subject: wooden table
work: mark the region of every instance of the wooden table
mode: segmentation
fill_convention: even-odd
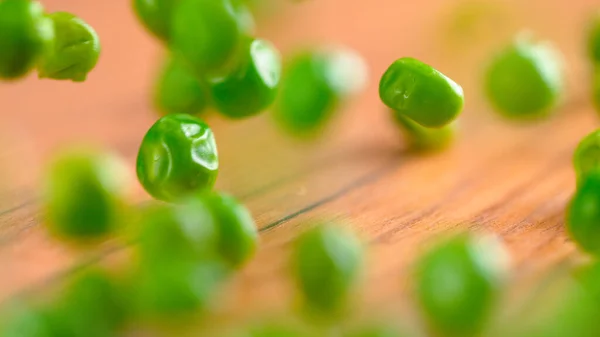
[[[365,57],[371,70],[370,84],[365,92],[345,105],[322,138],[308,143],[292,139],[275,128],[268,114],[245,121],[227,121],[213,116],[207,117],[216,134],[221,156],[221,172],[217,187],[241,198],[251,209],[261,230],[261,247],[254,261],[246,267],[228,291],[233,307],[251,313],[257,307],[277,307],[290,302],[290,285],[285,277],[288,243],[312,221],[331,218],[351,224],[370,246],[368,277],[364,292],[365,301],[372,304],[401,302],[412,260],[439,234],[460,229],[497,233],[505,240],[513,257],[513,267],[517,278],[535,275],[557,263],[580,256],[563,231],[564,207],[575,186],[570,157],[579,139],[596,127],[598,118],[588,98],[589,69],[583,48],[585,22],[594,8],[594,1],[529,0],[491,1],[306,0],[299,2],[283,2],[259,20],[259,35],[271,39],[286,55],[308,45],[336,43],[354,48]],[[134,174],[134,160],[141,138],[156,117],[149,96],[162,48],[140,28],[129,7],[129,1],[45,0],[48,10],[67,10],[78,14],[96,27],[103,41],[103,55],[97,68],[83,84],[37,80],[34,75],[20,82],[0,83],[0,100],[2,104],[2,186],[0,202],[0,300],[45,289],[58,282],[77,267],[125,256],[128,248],[118,239],[107,243],[91,252],[76,251],[49,238],[40,223],[44,220],[39,211],[38,188],[45,163],[54,151],[73,142],[94,143],[122,154]],[[400,56],[413,56],[430,63],[464,86],[467,102],[462,120],[460,138],[449,151],[422,157],[405,152],[402,141],[377,95],[378,80],[388,65]],[[480,77],[491,52],[504,44],[524,26],[555,42],[565,55],[568,83],[564,103],[552,120],[525,125],[506,122],[493,113],[482,98]],[[149,199],[137,184],[132,192],[132,202],[139,203]]]

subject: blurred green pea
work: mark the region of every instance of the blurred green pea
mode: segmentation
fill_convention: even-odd
[[[338,47],[329,49],[311,50],[299,53],[290,57],[285,66],[280,86],[279,96],[274,111],[275,120],[282,129],[295,136],[308,137],[315,135],[325,127],[339,105],[362,90],[366,84],[367,70],[365,63],[360,56],[351,50],[345,48]]]
[[[528,35],[520,35],[517,39],[494,58],[489,66],[485,75],[485,88],[488,98],[496,110],[506,117],[516,119],[534,119],[546,117],[555,110],[563,91],[563,71],[561,55],[549,42],[536,42]]]
[[[168,42],[171,37],[173,21],[173,14],[176,8],[182,0],[133,0],[133,8],[138,18],[148,31],[164,42]],[[232,5],[239,23],[243,31],[249,34],[254,33],[255,27],[254,18],[247,5],[244,0],[233,0]]]
[[[577,283],[587,295],[586,296],[593,302],[595,302],[597,308],[600,310],[600,261],[593,261],[585,265],[581,266],[574,269],[572,273],[574,279]]]
[[[174,9],[180,2],[180,0],[133,0],[133,8],[138,18],[148,31],[163,41],[168,41],[171,33],[172,17]]]
[[[254,15],[251,10],[252,0],[232,0],[232,4],[234,8],[235,13],[242,32],[246,35],[255,35],[256,31],[256,25]]]
[[[211,82],[212,99],[219,112],[230,118],[245,118],[256,114],[267,108],[274,101],[279,84],[281,73],[281,63],[278,51],[270,42],[258,39],[246,39],[243,60],[238,68],[228,75]]]
[[[257,248],[258,242],[258,231],[255,223],[248,209],[236,199],[231,196],[221,193],[204,193],[197,196],[198,200],[210,211],[215,226],[217,238],[217,252],[220,257],[231,266],[235,268],[239,268],[249,260],[254,254]]]
[[[582,139],[575,150],[573,158],[573,163],[577,179],[578,185],[582,182],[586,175],[596,170],[600,170],[600,130],[596,130]]]
[[[600,113],[600,69],[595,69],[593,73],[592,82],[592,101],[595,108],[598,113]]]
[[[286,66],[282,80],[278,103],[274,111],[276,120],[283,129],[297,135],[309,134],[323,127],[325,123],[332,115],[338,103],[338,98],[324,75],[327,67],[326,59],[319,54],[311,53],[303,53],[292,58]]]
[[[478,335],[488,320],[499,293],[501,283],[505,269],[506,256],[502,247],[496,239],[492,237],[477,238],[466,235],[460,235],[434,247],[417,261],[415,278],[416,286],[416,297],[421,310],[432,331],[441,336],[456,336],[465,337]]]
[[[2,310],[4,311],[0,317],[0,336],[5,337],[50,337],[69,336],[64,333],[68,332],[50,311],[30,304],[13,304]]]
[[[146,208],[141,213],[138,250],[140,263],[156,263],[160,261],[167,263],[172,260],[187,260],[194,261],[214,256],[216,251],[216,230],[213,218],[208,207],[199,201],[190,199],[179,205],[159,205]]]
[[[383,103],[400,114],[425,127],[438,128],[448,124],[458,117],[463,108],[464,102],[464,96],[462,88],[449,78],[432,67],[416,59],[405,57],[394,61],[383,75],[379,85],[379,94]]]
[[[278,324],[266,324],[250,327],[246,333],[241,336],[248,337],[304,337],[307,335],[305,332],[295,328],[291,326],[287,326],[283,324]]]
[[[130,283],[134,306],[138,317],[163,317],[186,316],[196,313],[202,313],[210,310],[218,294],[220,287],[227,279],[230,271],[221,262],[211,259],[190,260],[186,259],[173,259],[169,261],[148,261],[139,265],[132,275]]]
[[[123,163],[118,158],[111,155],[93,150],[74,149],[58,155],[50,165],[45,181],[44,205],[46,216],[46,224],[52,233],[62,238],[85,241],[103,238],[113,233],[123,225],[126,210],[124,192],[129,180],[129,176]]]
[[[52,24],[44,17],[42,5],[38,1],[22,0],[4,0],[0,2],[0,79],[13,80],[26,75],[35,65],[38,59],[41,55],[46,45],[53,38],[53,33]]]
[[[208,125],[198,118],[184,114],[169,114],[158,120],[149,130],[144,137],[140,146],[137,159],[137,175],[140,182],[146,191],[155,198],[164,201],[175,202],[201,190],[212,189],[217,177],[219,163],[214,135]]]
[[[404,335],[398,330],[390,325],[382,324],[372,324],[355,330],[349,333],[346,337],[400,337]]]
[[[594,64],[600,63],[600,17],[599,13],[595,13],[591,19],[588,25],[587,40],[587,52],[590,59]]]
[[[341,46],[330,46],[319,51],[326,60],[326,64],[324,76],[335,94],[340,100],[345,100],[359,93],[364,90],[368,81],[369,70],[366,62],[361,55],[352,49]]]
[[[171,56],[166,62],[156,82],[154,95],[155,99],[155,104],[163,114],[176,113],[184,113],[194,115],[198,115],[206,109],[209,103],[208,90],[207,85],[192,73],[183,61]]]
[[[330,225],[321,225],[306,232],[297,239],[292,255],[292,264],[293,272],[300,296],[307,313],[314,315],[313,317],[330,317],[339,315],[346,307],[353,287],[357,282],[359,278],[363,261],[363,248],[358,239],[351,233],[341,228]]]
[[[54,336],[53,330],[47,317],[41,310],[35,308],[31,308],[21,304],[17,306],[13,304],[4,309],[0,318],[0,336],[5,337],[50,337]]]
[[[440,128],[427,128],[422,126],[401,114],[394,111],[392,111],[393,114],[397,123],[400,127],[409,150],[416,152],[431,152],[443,150],[449,146],[453,141],[455,137],[457,128],[457,122],[455,121]]]
[[[163,205],[153,206],[143,210],[140,222],[140,228],[137,265],[134,269],[131,279],[131,284],[136,311],[141,316],[158,316],[187,315],[209,309],[220,285],[227,280],[230,270],[219,254],[219,234],[213,210],[206,201],[195,197],[185,198],[179,205]]]
[[[567,208],[566,221],[567,232],[576,244],[584,251],[591,254],[596,255],[600,255],[600,170],[596,169],[586,174],[580,181],[576,191]]]
[[[243,28],[238,19],[234,6],[230,0],[181,0],[174,10],[172,18],[171,45],[174,51],[186,60],[197,74],[209,77],[217,77],[231,70],[231,68],[238,60],[241,49]]]
[[[54,28],[54,38],[50,46],[43,55],[38,65],[38,73],[40,78],[47,78],[59,80],[71,80],[75,82],[82,82],[86,80],[88,74],[97,64],[100,54],[100,41],[98,36],[94,29],[81,19],[74,15],[66,12],[56,12],[46,16],[52,21]]]
[[[600,315],[600,308],[596,298],[580,283],[571,281],[557,289],[553,289],[555,294],[558,298],[554,302],[549,302],[542,299],[532,306],[533,311],[543,311],[542,319],[537,321],[533,326],[527,329],[521,329],[516,337],[596,337],[600,328],[600,323],[597,316]]]
[[[84,336],[95,337],[116,336],[118,331],[123,328],[128,318],[128,304],[120,286],[115,279],[105,271],[98,269],[83,272],[68,283],[63,293],[52,305],[54,315],[61,323],[68,336]]]

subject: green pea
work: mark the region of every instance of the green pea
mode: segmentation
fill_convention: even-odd
[[[330,47],[321,51],[322,57],[326,58],[326,66],[324,76],[337,97],[343,100],[359,93],[365,88],[368,80],[368,67],[364,59],[357,53],[349,48],[341,47]]]
[[[128,182],[125,166],[116,157],[91,150],[78,150],[69,151],[59,155],[50,166],[45,183],[44,205],[46,212],[46,223],[51,232],[57,235],[68,239],[87,240],[103,238],[112,233],[122,225],[124,210],[124,188]]]
[[[242,39],[241,35],[243,30],[239,21],[234,7],[229,0],[181,0],[173,12],[172,39],[171,44],[173,49],[188,61],[196,72],[205,76],[212,77],[227,71],[237,60],[241,47]]]
[[[327,124],[340,104],[364,88],[367,75],[367,68],[361,57],[353,51],[340,47],[323,50],[313,50],[300,53],[290,58],[285,67],[280,86],[278,101],[274,110],[274,117],[276,121],[284,130],[293,135],[303,137],[310,137],[319,133]]]
[[[403,133],[408,149],[417,152],[421,152],[438,151],[446,148],[451,144],[455,137],[457,126],[455,121],[440,128],[427,128],[422,126],[401,114],[393,111],[395,118]]]
[[[125,323],[127,319],[127,307],[125,299],[116,281],[105,271],[98,269],[87,271],[73,279],[68,285],[65,291],[53,306],[53,311],[56,319],[60,320],[64,330],[70,331],[68,336],[85,336],[96,337],[113,336]]]
[[[397,337],[404,336],[397,329],[391,326],[386,325],[382,324],[373,325],[364,327],[352,332],[347,337]]]
[[[257,228],[250,212],[238,201],[234,198],[228,195],[220,193],[206,193],[198,195],[198,200],[204,204],[210,211],[216,228],[217,238],[217,251],[220,257],[230,265],[234,267],[239,267],[248,261],[254,254],[256,250],[258,242],[258,235]]]
[[[168,41],[171,34],[172,18],[174,10],[181,0],[133,0],[133,8],[138,18],[149,32],[150,32],[163,41]]]
[[[97,64],[100,54],[100,43],[99,38],[94,29],[81,19],[69,13],[63,12],[57,12],[48,15],[54,26],[55,35],[50,48],[43,54],[38,67],[39,78],[48,78],[60,80],[71,80],[77,82],[82,82],[86,80],[88,74]]]
[[[592,101],[595,108],[597,112],[600,112],[600,71],[599,69],[595,69],[593,73],[592,84]]]
[[[519,334],[516,336],[531,337],[595,337],[600,329],[600,323],[598,320],[598,313],[600,312],[596,298],[584,287],[573,282],[569,282],[558,289],[553,289],[554,294],[558,296],[557,301],[548,303],[542,300],[542,302],[530,307],[545,314],[540,321],[536,322],[532,329],[523,334]]]
[[[39,2],[27,0],[4,0],[0,2],[0,79],[5,79],[10,80],[19,78],[26,75],[35,65],[45,46],[52,37],[53,33],[51,24],[43,15],[43,7]]]
[[[595,64],[600,62],[600,17],[597,13],[589,23],[587,39],[587,49],[590,60]]]
[[[164,205],[154,206],[144,210],[140,222],[140,239],[138,247],[138,266],[133,275],[131,285],[134,289],[134,300],[139,315],[183,315],[210,308],[216,290],[229,274],[229,267],[219,259],[217,223],[209,204],[203,199],[194,197],[185,199],[180,205]]]
[[[256,29],[256,25],[253,13],[252,12],[249,7],[249,2],[251,1],[245,0],[232,0],[232,5],[234,6],[234,10],[237,18],[237,20],[243,33],[247,35],[255,35]]]
[[[173,16],[175,9],[182,0],[133,0],[133,8],[138,18],[148,31],[164,42],[168,42],[171,36]],[[248,7],[243,0],[234,0],[232,3],[239,22],[244,32],[249,33],[253,33],[255,29],[255,25],[253,16]]]
[[[395,61],[386,71],[382,77],[379,86],[379,95],[384,104],[397,112],[425,127],[437,128],[448,124],[454,120],[462,110],[464,103],[464,97],[462,88],[452,80],[430,66],[412,58],[402,58]]]
[[[587,294],[586,298],[587,297],[594,302],[600,309],[600,262],[595,261],[577,268],[573,272],[573,277]]]
[[[595,170],[588,173],[582,178],[574,195],[567,209],[566,222],[567,231],[575,243],[584,251],[596,255],[600,253],[600,171]]]
[[[204,83],[196,77],[190,69],[179,59],[172,57],[167,60],[159,77],[155,89],[155,103],[159,110],[165,114],[172,113],[185,113],[193,115],[197,115],[203,112],[207,107],[209,102],[208,93],[208,89]]]
[[[327,58],[319,53],[310,52],[298,55],[291,59],[285,70],[280,86],[281,87],[274,117],[281,127],[292,134],[301,136],[314,134],[325,126],[326,121],[330,119],[338,104],[339,98],[325,75],[328,67]]]
[[[147,192],[157,199],[165,201],[175,201],[200,190],[211,189],[215,182],[218,170],[218,159],[216,143],[211,129],[201,119],[185,114],[170,114],[159,119],[149,130],[142,141],[137,159],[137,175],[140,182]]]
[[[54,337],[65,336],[65,330],[52,314],[47,310],[29,305],[24,305],[11,305],[1,317],[2,321],[0,325],[0,336],[5,337]]]
[[[154,206],[143,210],[140,221],[140,229],[138,250],[140,260],[153,263],[160,261],[167,263],[171,260],[195,260],[213,256],[216,249],[216,228],[210,210],[202,203],[195,200],[186,200],[183,204],[175,206],[169,205]]]
[[[298,329],[293,328],[282,324],[264,324],[266,325],[255,326],[249,329],[249,330],[246,334],[242,334],[242,336],[253,337],[294,337],[307,336]]]
[[[174,259],[170,261],[150,261],[139,266],[133,275],[131,285],[136,311],[139,316],[164,316],[168,317],[186,315],[209,310],[214,302],[219,289],[229,274],[229,270],[221,263],[215,260],[199,260],[193,261],[185,259],[181,260]]]
[[[293,253],[292,260],[293,270],[301,297],[309,314],[316,314],[315,317],[324,316],[335,316],[342,312],[346,307],[352,287],[357,283],[360,274],[362,263],[362,246],[355,236],[338,227],[323,225],[310,230],[302,235],[296,243]]]
[[[281,66],[279,54],[275,47],[267,41],[258,39],[251,39],[245,44],[246,48],[244,57],[240,67],[227,76],[212,81],[211,88],[213,101],[217,109],[224,115],[231,118],[242,118],[254,115],[265,109],[274,101],[281,73]]]
[[[600,325],[598,322],[598,317],[599,311],[596,303],[590,300],[589,294],[583,292],[579,289],[573,289],[573,293],[569,295],[561,305],[555,316],[549,318],[546,324],[542,325],[541,332],[539,335],[533,335],[536,337],[595,337],[600,329]]]
[[[477,239],[464,235],[452,239],[439,245],[420,258],[417,264],[416,276],[416,296],[422,312],[429,324],[431,329],[441,336],[459,336],[464,337],[477,335],[487,321],[497,297],[504,265],[504,252],[496,241],[483,238]]]
[[[561,95],[563,87],[563,78],[560,54],[547,42],[535,43],[530,38],[520,36],[516,41],[495,57],[489,66],[485,75],[485,88],[489,100],[497,111],[507,117],[517,119],[532,119],[546,117],[553,111],[557,104]]]
[[[573,162],[578,183],[578,184],[584,179],[587,174],[596,170],[600,169],[600,130],[596,130],[582,139],[575,150],[573,158]]]

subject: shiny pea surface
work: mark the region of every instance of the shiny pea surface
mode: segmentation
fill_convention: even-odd
[[[212,188],[216,180],[219,166],[217,148],[213,134],[208,125],[198,118],[185,114],[170,114],[158,120],[148,131],[142,141],[137,158],[137,175],[140,182],[147,192],[157,199],[168,201],[178,201],[195,192]]]
[[[462,88],[449,78],[432,67],[416,59],[407,57],[396,60],[386,71],[380,80],[379,89],[379,95],[384,104],[398,113],[425,127],[437,128],[448,124],[458,117],[464,105],[464,96]]]

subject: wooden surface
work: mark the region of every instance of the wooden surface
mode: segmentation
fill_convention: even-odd
[[[222,169],[217,186],[241,198],[253,212],[261,229],[261,246],[256,258],[242,273],[227,292],[233,306],[249,313],[257,307],[274,307],[290,301],[290,286],[286,278],[286,256],[290,241],[312,220],[332,218],[347,222],[362,235],[371,248],[364,298],[369,303],[401,302],[412,260],[440,233],[463,229],[497,233],[505,240],[512,254],[516,279],[540,273],[552,265],[580,256],[563,231],[563,209],[575,186],[570,159],[578,140],[597,126],[598,118],[588,99],[588,69],[582,49],[584,23],[594,8],[593,1],[490,1],[307,0],[302,2],[285,2],[259,20],[259,35],[271,39],[286,55],[305,46],[334,43],[352,47],[365,57],[371,70],[370,85],[364,93],[347,103],[321,139],[306,143],[288,138],[275,128],[268,115],[237,123],[207,116],[217,136]],[[73,142],[94,143],[122,154],[134,174],[134,160],[141,138],[156,117],[148,96],[161,53],[159,44],[141,29],[129,8],[129,1],[45,0],[48,9],[76,12],[97,28],[104,45],[100,64],[85,84],[36,80],[35,76],[16,83],[0,83],[2,108],[0,220],[0,300],[45,289],[68,275],[72,268],[126,256],[128,246],[117,238],[92,252],[76,251],[50,239],[40,225],[44,218],[39,214],[38,187],[45,163],[55,150]],[[551,120],[524,126],[500,120],[482,100],[479,79],[489,54],[523,27],[554,41],[565,54],[568,84],[563,106]],[[378,79],[393,59],[410,55],[430,63],[463,85],[467,99],[459,140],[450,150],[430,156],[417,156],[404,152],[402,141],[377,96]],[[135,204],[149,199],[136,183],[131,194]]]

